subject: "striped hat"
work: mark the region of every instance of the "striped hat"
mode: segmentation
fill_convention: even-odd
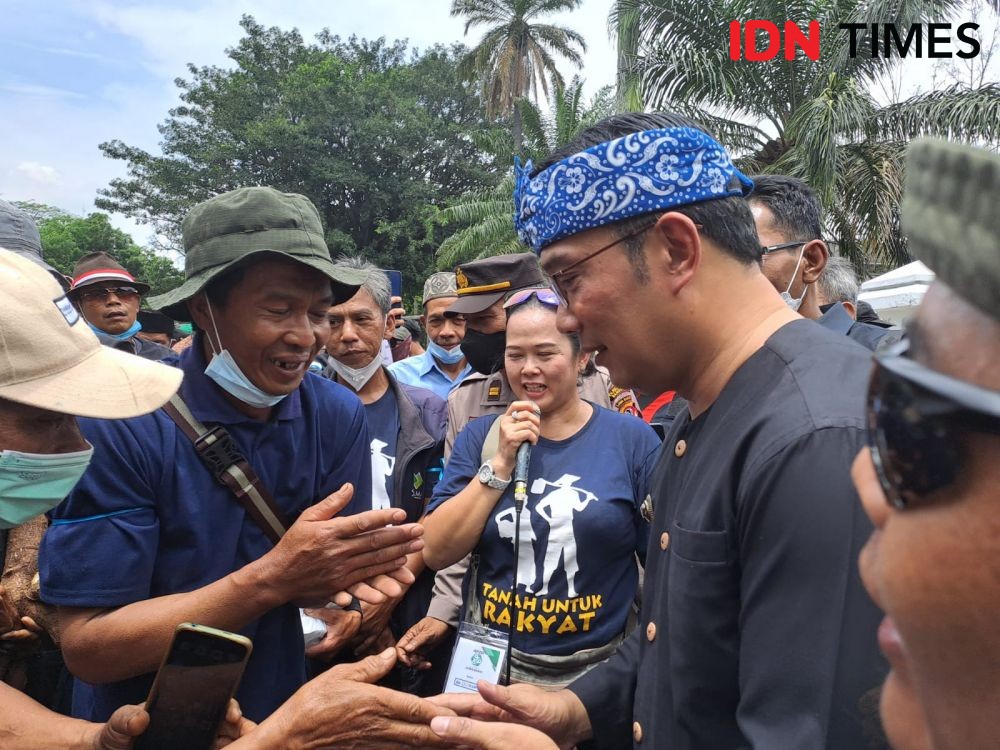
[[[72,277],[72,286],[68,294],[71,298],[77,295],[73,293],[82,287],[96,284],[109,285],[125,285],[132,286],[139,291],[140,295],[148,293],[150,286],[144,282],[138,281],[123,267],[109,255],[104,252],[95,252],[82,256],[76,263]]]

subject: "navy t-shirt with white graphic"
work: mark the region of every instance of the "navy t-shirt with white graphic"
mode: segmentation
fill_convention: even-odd
[[[394,392],[390,387],[378,400],[364,406],[371,442],[372,498],[372,509],[390,508],[392,504],[392,476],[396,458],[398,436],[400,428],[399,412]]]
[[[638,583],[636,552],[644,556],[649,528],[640,513],[661,444],[654,431],[640,419],[595,406],[593,416],[577,434],[560,442],[542,438],[531,452],[527,500],[521,515],[517,596],[511,607],[511,585],[514,572],[514,543],[515,516],[512,484],[504,492],[488,519],[479,544],[480,561],[477,589],[484,624],[505,631],[513,625],[515,647],[530,654],[563,655],[605,645],[623,632]],[[487,415],[474,420],[458,435],[451,458],[428,506],[429,513],[459,493],[478,474],[484,440],[497,415]]]

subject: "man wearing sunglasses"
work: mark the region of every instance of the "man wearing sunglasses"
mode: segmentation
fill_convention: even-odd
[[[833,331],[847,336],[869,350],[875,350],[899,340],[902,331],[856,321],[842,303],[835,301],[826,304],[821,298],[821,279],[830,262],[830,251],[821,234],[821,204],[814,191],[801,179],[780,175],[761,175],[753,177],[754,191],[748,198],[761,244],[761,255],[764,274],[793,310]]]
[[[949,750],[996,747],[1000,736],[1000,555],[1000,243],[1000,158],[985,151],[926,139],[912,144],[908,154],[902,224],[912,253],[937,274],[907,330],[907,340],[877,356],[869,388],[867,410],[869,445],[855,460],[852,474],[864,507],[877,528],[860,556],[861,576],[873,599],[887,614],[879,630],[879,642],[892,667],[881,696],[881,712],[887,735],[895,750]]]
[[[560,692],[546,693],[521,685],[483,691],[483,699],[447,698],[442,702],[477,719],[499,705],[567,747],[592,737],[598,746],[700,750],[723,748],[869,748],[863,703],[887,672],[875,644],[879,615],[860,583],[854,560],[872,529],[858,507],[848,468],[865,441],[864,392],[870,352],[794,313],[760,271],[760,242],[745,198],[753,183],[735,168],[723,147],[689,119],[669,113],[615,115],[583,131],[571,144],[539,165],[516,169],[515,219],[521,239],[534,248],[563,301],[557,322],[563,332],[576,332],[618,383],[654,393],[671,388],[689,402],[668,433],[650,494],[652,517],[639,626],[614,656]]]
[[[78,309],[84,319],[103,344],[152,360],[161,360],[173,354],[168,347],[136,336],[143,329],[137,318],[141,299],[150,289],[149,285],[136,279],[106,252],[94,252],[80,257],[74,268],[72,285],[67,295]]]

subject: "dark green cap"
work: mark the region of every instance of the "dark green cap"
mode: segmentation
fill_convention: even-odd
[[[910,145],[907,153],[905,190],[901,206],[901,228],[908,238],[908,247],[912,255],[925,263],[955,293],[993,318],[1000,319],[1000,172],[1000,156],[984,150],[933,139],[919,139]]]
[[[331,279],[335,305],[344,302],[353,296],[364,279],[364,273],[333,265],[325,242],[318,212],[308,198],[299,194],[283,193],[268,187],[249,187],[227,192],[196,205],[183,220],[182,233],[185,255],[185,282],[178,288],[147,300],[149,305],[176,320],[190,320],[186,302],[202,290],[216,277],[255,254],[272,253],[297,261],[322,272]]]
[[[536,257],[533,253],[519,253],[494,256],[461,264],[455,270],[457,301],[446,310],[446,316],[477,313],[485,310],[499,300],[521,289],[548,286]]]

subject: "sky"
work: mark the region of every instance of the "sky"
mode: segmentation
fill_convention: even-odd
[[[449,16],[450,0],[191,0],[0,0],[4,40],[0,48],[0,198],[7,200],[36,200],[79,215],[93,211],[97,190],[125,173],[125,163],[104,158],[97,144],[113,139],[157,153],[159,140],[157,126],[179,102],[174,79],[187,76],[186,64],[226,65],[225,50],[240,39],[239,18],[246,12],[266,26],[297,27],[308,40],[325,27],[344,37],[354,34],[369,38],[407,39],[417,48],[460,40],[472,46],[483,33],[475,28],[464,38],[463,22]],[[588,48],[583,74],[588,94],[614,81],[615,57],[606,28],[611,0],[584,0],[580,10],[550,20],[570,25],[586,37]],[[141,243],[149,239],[149,230],[117,214],[111,220]]]
[[[226,65],[225,49],[240,39],[239,16],[248,12],[265,26],[297,27],[308,40],[324,27],[344,37],[354,34],[369,38],[407,39],[415,48],[461,40],[472,47],[483,32],[474,28],[466,38],[461,20],[449,16],[449,0],[127,0],[0,0],[4,36],[0,57],[0,199],[40,201],[80,215],[91,211],[98,190],[125,173],[125,163],[104,158],[97,145],[112,138],[157,153],[159,138],[157,125],[165,119],[169,109],[179,103],[174,79],[187,76],[186,64]],[[583,0],[580,10],[550,19],[570,26],[583,35],[589,44],[582,73],[588,95],[614,81],[615,55],[606,20],[613,0]],[[900,83],[905,92],[931,87],[936,83],[928,61],[907,60]],[[112,215],[112,222],[145,244],[151,233],[124,216]]]

